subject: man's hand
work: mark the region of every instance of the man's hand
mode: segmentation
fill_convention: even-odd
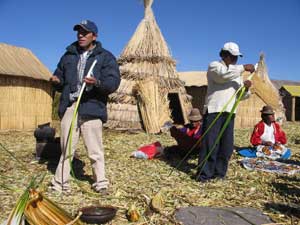
[[[253,64],[245,64],[244,66],[243,64],[245,71],[251,72],[249,73],[253,73],[255,70],[255,68]]]
[[[245,80],[244,82],[244,86],[245,86],[247,90],[252,86],[252,82],[249,80]]]
[[[59,84],[60,83],[60,79],[56,76],[54,75],[50,78],[50,82],[54,83],[55,84]]]
[[[83,79],[84,83],[85,81],[87,85],[94,85],[98,82],[97,81],[95,77],[86,77]]]

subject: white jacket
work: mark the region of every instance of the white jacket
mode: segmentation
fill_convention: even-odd
[[[214,61],[210,63],[207,74],[208,88],[206,98],[206,103],[204,108],[205,112],[212,113],[221,112],[224,106],[241,86],[243,86],[243,79],[241,75],[244,70],[244,65],[229,65],[228,68],[223,61]],[[238,95],[227,105],[224,111],[226,112],[230,112]],[[250,97],[250,90],[244,94],[243,99]],[[233,112],[236,113],[236,110]]]

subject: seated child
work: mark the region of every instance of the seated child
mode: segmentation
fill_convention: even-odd
[[[201,129],[202,117],[198,108],[193,108],[190,113],[188,117],[190,121],[190,123],[181,128],[176,128],[175,126],[171,127],[170,132],[171,136],[174,137],[177,143],[177,151],[178,149],[180,155],[184,155],[195,145],[197,141],[201,136]],[[197,151],[198,147],[194,150]]]
[[[265,157],[274,160],[280,158],[287,158],[287,153],[290,157],[290,150],[284,146],[287,142],[286,136],[285,132],[281,129],[279,124],[275,120],[274,112],[272,107],[267,105],[262,108],[261,112],[261,116],[262,120],[257,124],[256,124],[251,137],[250,141],[252,145],[256,147],[257,152],[256,153],[257,157]]]

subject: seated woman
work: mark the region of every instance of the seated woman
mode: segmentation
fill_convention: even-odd
[[[197,141],[201,136],[201,131],[202,117],[198,108],[193,108],[190,113],[188,117],[190,123],[181,128],[177,128],[174,126],[170,128],[170,132],[171,136],[175,138],[177,144],[176,148],[172,149],[178,151],[179,155],[180,155],[184,156],[187,152],[188,153],[191,148],[195,145]],[[197,152],[198,147],[197,149],[196,147],[193,152]]]
[[[267,105],[262,108],[261,112],[261,116],[262,120],[257,124],[256,124],[251,137],[250,141],[252,145],[256,147],[257,152],[256,153],[257,157],[264,157],[269,158],[274,160],[280,158],[289,158],[290,154],[290,150],[284,146],[287,142],[286,133],[281,129],[279,124],[275,120],[274,112],[272,107]]]

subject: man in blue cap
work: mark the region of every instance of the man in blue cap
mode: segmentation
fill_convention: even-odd
[[[61,92],[60,102],[58,112],[61,119],[61,146],[62,154],[54,177],[52,180],[52,189],[59,191],[70,191],[68,181],[69,181],[70,173],[69,154],[73,157],[76,145],[81,134],[88,152],[88,157],[90,158],[93,171],[94,182],[92,186],[96,192],[105,193],[108,186],[108,180],[105,176],[104,151],[102,141],[102,124],[107,121],[107,113],[106,104],[108,99],[108,95],[116,90],[120,83],[120,74],[118,65],[114,56],[108,51],[104,49],[99,41],[97,41],[98,29],[95,23],[89,20],[84,20],[73,27],[73,31],[77,31],[77,41],[68,46],[63,56],[62,56],[54,73],[50,80],[57,91]],[[69,132],[73,114],[75,109],[76,102],[79,96],[82,87],[85,82],[86,86],[79,105],[76,123],[75,122],[72,138],[72,150],[70,154],[68,149],[69,139]],[[97,60],[90,77],[86,77],[95,59]]]

